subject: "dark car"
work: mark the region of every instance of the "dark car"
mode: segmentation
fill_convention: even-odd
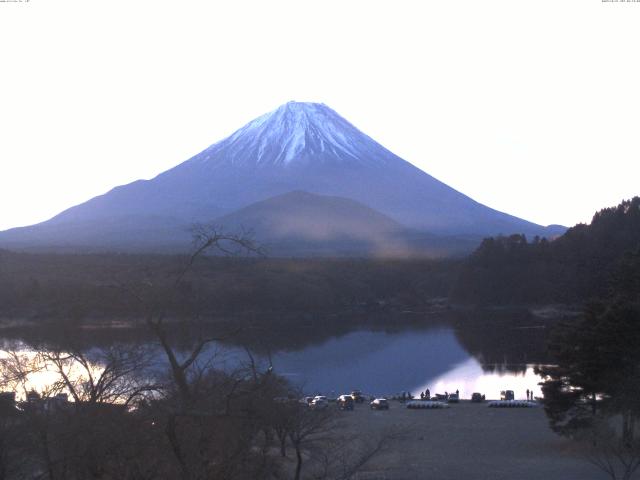
[[[471,397],[471,401],[475,403],[480,403],[484,401],[484,396],[481,394],[477,392],[474,392]]]
[[[355,402],[351,395],[340,395],[337,399],[336,401],[337,405],[340,410],[353,410]]]
[[[365,399],[365,398],[361,391],[359,390],[355,390],[351,392],[351,396],[353,400],[357,403],[363,403]]]
[[[377,398],[370,402],[370,408],[373,410],[388,410],[389,408],[389,404],[386,398]]]
[[[501,391],[501,400],[504,400],[509,401],[514,400],[515,396],[514,395],[514,391],[512,390],[504,390],[506,391]]]

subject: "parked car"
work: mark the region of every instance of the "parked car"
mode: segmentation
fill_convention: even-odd
[[[363,403],[365,399],[365,398],[361,391],[359,390],[355,390],[351,392],[351,396],[353,400],[357,403]]]
[[[326,396],[317,396],[315,397],[314,397],[310,404],[310,407],[318,410],[325,409],[330,405]]]
[[[339,409],[344,410],[353,410],[355,402],[351,395],[340,395],[337,399],[337,405]]]
[[[475,403],[480,403],[484,401],[484,395],[483,395],[478,392],[474,392],[471,397],[471,401]]]
[[[448,393],[448,397],[447,401],[450,403],[458,403],[459,401],[459,394],[457,393],[450,393],[449,395]]]
[[[377,398],[370,402],[370,408],[373,410],[388,410],[389,408],[389,404],[386,398]]]
[[[514,395],[514,391],[512,390],[504,390],[506,391],[501,391],[501,400],[514,400],[515,396]]]

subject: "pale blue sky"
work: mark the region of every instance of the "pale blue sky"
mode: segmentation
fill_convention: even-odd
[[[640,3],[610,3],[599,0],[463,1],[243,1],[215,2],[182,0],[121,2],[32,0],[26,3],[0,3],[0,167],[0,229],[38,222],[124,182],[153,177],[217,141],[255,117],[289,100],[324,102],[389,149],[444,182],[487,205],[542,224],[587,222],[595,210],[640,193],[640,61]]]

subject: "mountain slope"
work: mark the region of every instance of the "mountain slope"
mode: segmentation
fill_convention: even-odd
[[[294,191],[253,204],[216,220],[218,224],[234,229],[243,227],[250,228],[260,237],[274,239],[290,238],[294,236],[311,240],[324,240],[340,237],[345,237],[364,240],[373,236],[405,230],[401,225],[390,218],[353,200],[339,197],[322,196],[301,191]]]
[[[63,212],[47,222],[25,229],[0,234],[0,245],[16,244],[27,240],[38,245],[71,245],[86,237],[86,231],[106,229],[95,246],[114,247],[113,237],[120,239],[118,245],[128,242],[131,220],[136,219],[136,241],[153,246],[163,243],[172,243],[184,235],[177,233],[175,222],[183,230],[192,222],[207,222],[259,201],[296,190],[319,194],[350,198],[376,210],[411,229],[447,235],[490,235],[513,232],[544,235],[547,231],[543,227],[481,205],[398,157],[361,132],[326,105],[291,102],[254,120],[227,138],[211,146],[187,161],[151,179],[122,186]],[[176,237],[158,234],[165,228],[170,228]]]
[[[401,225],[390,218],[353,200],[340,197],[317,195],[301,191],[294,191],[252,204],[237,211],[217,219],[214,223],[224,226],[225,230],[238,231],[250,228],[258,242],[264,245],[270,254],[293,256],[310,255],[388,254],[396,254],[407,251],[406,242],[401,238],[405,229]]]
[[[224,226],[225,230],[238,231],[250,229],[259,243],[265,246],[269,254],[279,256],[349,256],[402,256],[425,253],[430,247],[433,256],[454,253],[453,247],[446,250],[427,244],[434,236],[422,235],[417,243],[414,234],[390,218],[356,201],[341,197],[318,195],[300,191],[294,191],[252,204],[216,220],[216,224]]]

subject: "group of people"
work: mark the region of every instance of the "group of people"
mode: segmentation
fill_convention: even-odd
[[[424,391],[420,392],[420,400],[430,400],[431,398],[430,390],[428,388]],[[409,392],[402,392],[400,398],[402,401],[409,400],[413,400],[413,395]],[[534,391],[527,389],[526,391],[527,401],[534,401]],[[449,397],[449,393],[445,391],[445,398],[448,399]],[[459,399],[459,390],[456,390],[455,394]],[[483,397],[484,400],[484,394]]]
[[[427,388],[425,391],[420,393],[420,396],[421,400],[429,400],[430,398],[430,390]]]
[[[427,388],[425,391],[420,393],[420,396],[421,400],[429,400],[431,399],[430,390]],[[449,399],[449,393],[447,392],[446,391],[444,395],[445,399]],[[455,394],[459,399],[459,390],[456,390]]]
[[[410,392],[406,392],[402,391],[400,396],[399,399],[404,402],[405,401],[411,400],[414,398],[412,394]],[[421,395],[422,397],[422,394]]]

